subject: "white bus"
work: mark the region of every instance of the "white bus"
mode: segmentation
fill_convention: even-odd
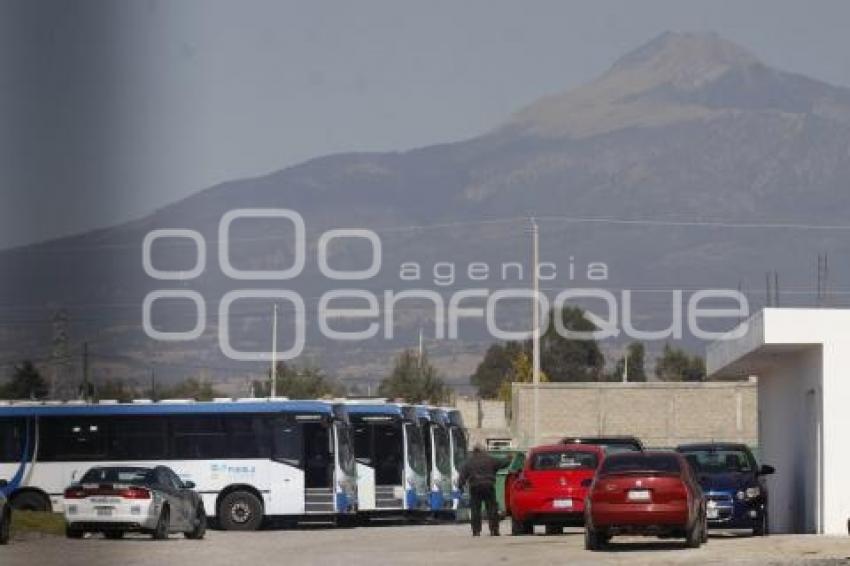
[[[437,408],[418,405],[415,410],[424,435],[429,484],[429,504],[431,512],[436,516],[453,515],[454,508],[452,496],[451,445],[449,433],[449,422],[447,413]]]
[[[428,486],[428,474],[424,443],[415,408],[407,405],[377,401],[350,401],[345,404],[352,424],[357,472],[359,513],[364,519],[372,516],[423,513],[429,511]]]
[[[450,448],[451,461],[450,459],[453,509],[456,511],[462,506],[463,494],[459,481],[460,470],[468,455],[468,437],[460,410],[453,408],[443,408],[442,411],[445,412],[448,423],[450,443]]]
[[[14,509],[62,511],[63,489],[95,465],[168,465],[183,479],[194,482],[208,513],[223,529],[250,530],[258,528],[265,517],[280,516],[292,519],[321,516],[344,521],[357,511],[356,474],[350,423],[345,405],[322,402],[256,399],[224,400],[210,402],[176,401],[83,404],[79,403],[0,403],[0,478],[9,480],[3,490]]]

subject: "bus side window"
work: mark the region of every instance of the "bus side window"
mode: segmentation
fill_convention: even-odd
[[[302,424],[290,419],[278,418],[271,419],[272,435],[272,456],[274,460],[293,466],[300,468],[304,467],[303,456],[303,437]]]
[[[0,419],[0,462],[13,463],[17,463],[21,461],[24,442],[25,431],[24,429],[26,422],[22,419]]]

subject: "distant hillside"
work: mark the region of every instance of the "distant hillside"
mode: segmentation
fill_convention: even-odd
[[[378,231],[383,243],[383,266],[379,276],[356,286],[370,290],[426,288],[446,293],[461,287],[495,288],[530,284],[493,276],[481,283],[459,275],[453,286],[441,287],[430,274],[418,282],[399,281],[399,265],[417,260],[429,271],[436,262],[453,262],[461,273],[470,262],[486,262],[496,274],[503,262],[528,262],[529,242],[524,216],[540,216],[542,258],[559,264],[558,279],[546,283],[550,289],[590,285],[583,272],[589,262],[606,262],[611,272],[607,287],[637,289],[639,323],[660,328],[670,316],[669,297],[659,291],[672,288],[741,287],[751,293],[754,308],[763,304],[765,271],[780,272],[783,304],[812,304],[817,253],[830,252],[832,281],[847,279],[847,230],[818,230],[815,225],[846,225],[850,171],[850,91],[766,66],[746,50],[712,34],[666,33],[628,54],[590,84],[531,104],[485,135],[465,141],[393,153],[356,153],[322,157],[266,176],[220,184],[132,223],[44,244],[0,252],[3,359],[49,356],[53,327],[48,321],[57,307],[68,309],[72,345],[89,336],[97,373],[144,377],[152,366],[171,378],[207,368],[212,379],[242,380],[246,371],[261,371],[261,364],[238,364],[221,357],[217,343],[216,305],[223,292],[242,287],[222,275],[215,250],[220,216],[233,208],[284,207],[299,211],[306,220],[310,249],[304,275],[275,287],[299,290],[313,309],[320,294],[333,286],[316,271],[315,249],[317,234],[331,228],[364,227]],[[141,242],[150,229],[179,227],[199,230],[207,239],[209,256],[204,276],[195,281],[165,285],[201,291],[209,303],[208,329],[197,341],[167,345],[147,339],[140,329],[142,297],[157,286],[141,270]],[[396,340],[329,344],[317,338],[314,318],[308,332],[306,358],[347,379],[379,379],[400,347],[417,345],[420,326],[435,362],[456,384],[464,384],[490,339],[472,325],[455,341],[435,341],[428,311],[406,308],[397,314]],[[290,262],[294,250],[272,222],[234,225],[233,261],[243,268],[268,269]],[[254,305],[239,312],[240,347],[259,349],[269,343],[269,309]],[[601,218],[718,221],[728,224],[786,223],[798,226],[784,228],[619,224],[578,220]],[[191,309],[183,305],[158,314],[158,324],[175,329],[192,327]],[[157,266],[188,265],[187,246],[169,245],[155,250]],[[365,246],[335,250],[335,265],[363,266]],[[604,345],[611,351],[623,345],[616,341]],[[528,313],[518,308],[514,324]]]

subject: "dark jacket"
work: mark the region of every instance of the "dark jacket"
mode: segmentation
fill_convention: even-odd
[[[491,487],[495,485],[497,471],[504,465],[483,451],[474,451],[462,466],[459,476],[459,485],[463,486],[468,483],[470,488],[485,487]]]

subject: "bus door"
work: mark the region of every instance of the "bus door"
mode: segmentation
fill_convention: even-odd
[[[331,422],[322,418],[302,420],[304,469],[305,509],[307,513],[330,514],[334,512],[334,493],[333,484],[334,480],[335,456],[334,436],[331,427]]]
[[[271,468],[275,471],[269,475],[270,480],[272,508],[266,510],[267,514],[290,515],[302,514],[305,510],[304,479],[305,462],[304,457],[304,439],[302,425],[291,416],[272,418],[272,459],[276,464]]]

